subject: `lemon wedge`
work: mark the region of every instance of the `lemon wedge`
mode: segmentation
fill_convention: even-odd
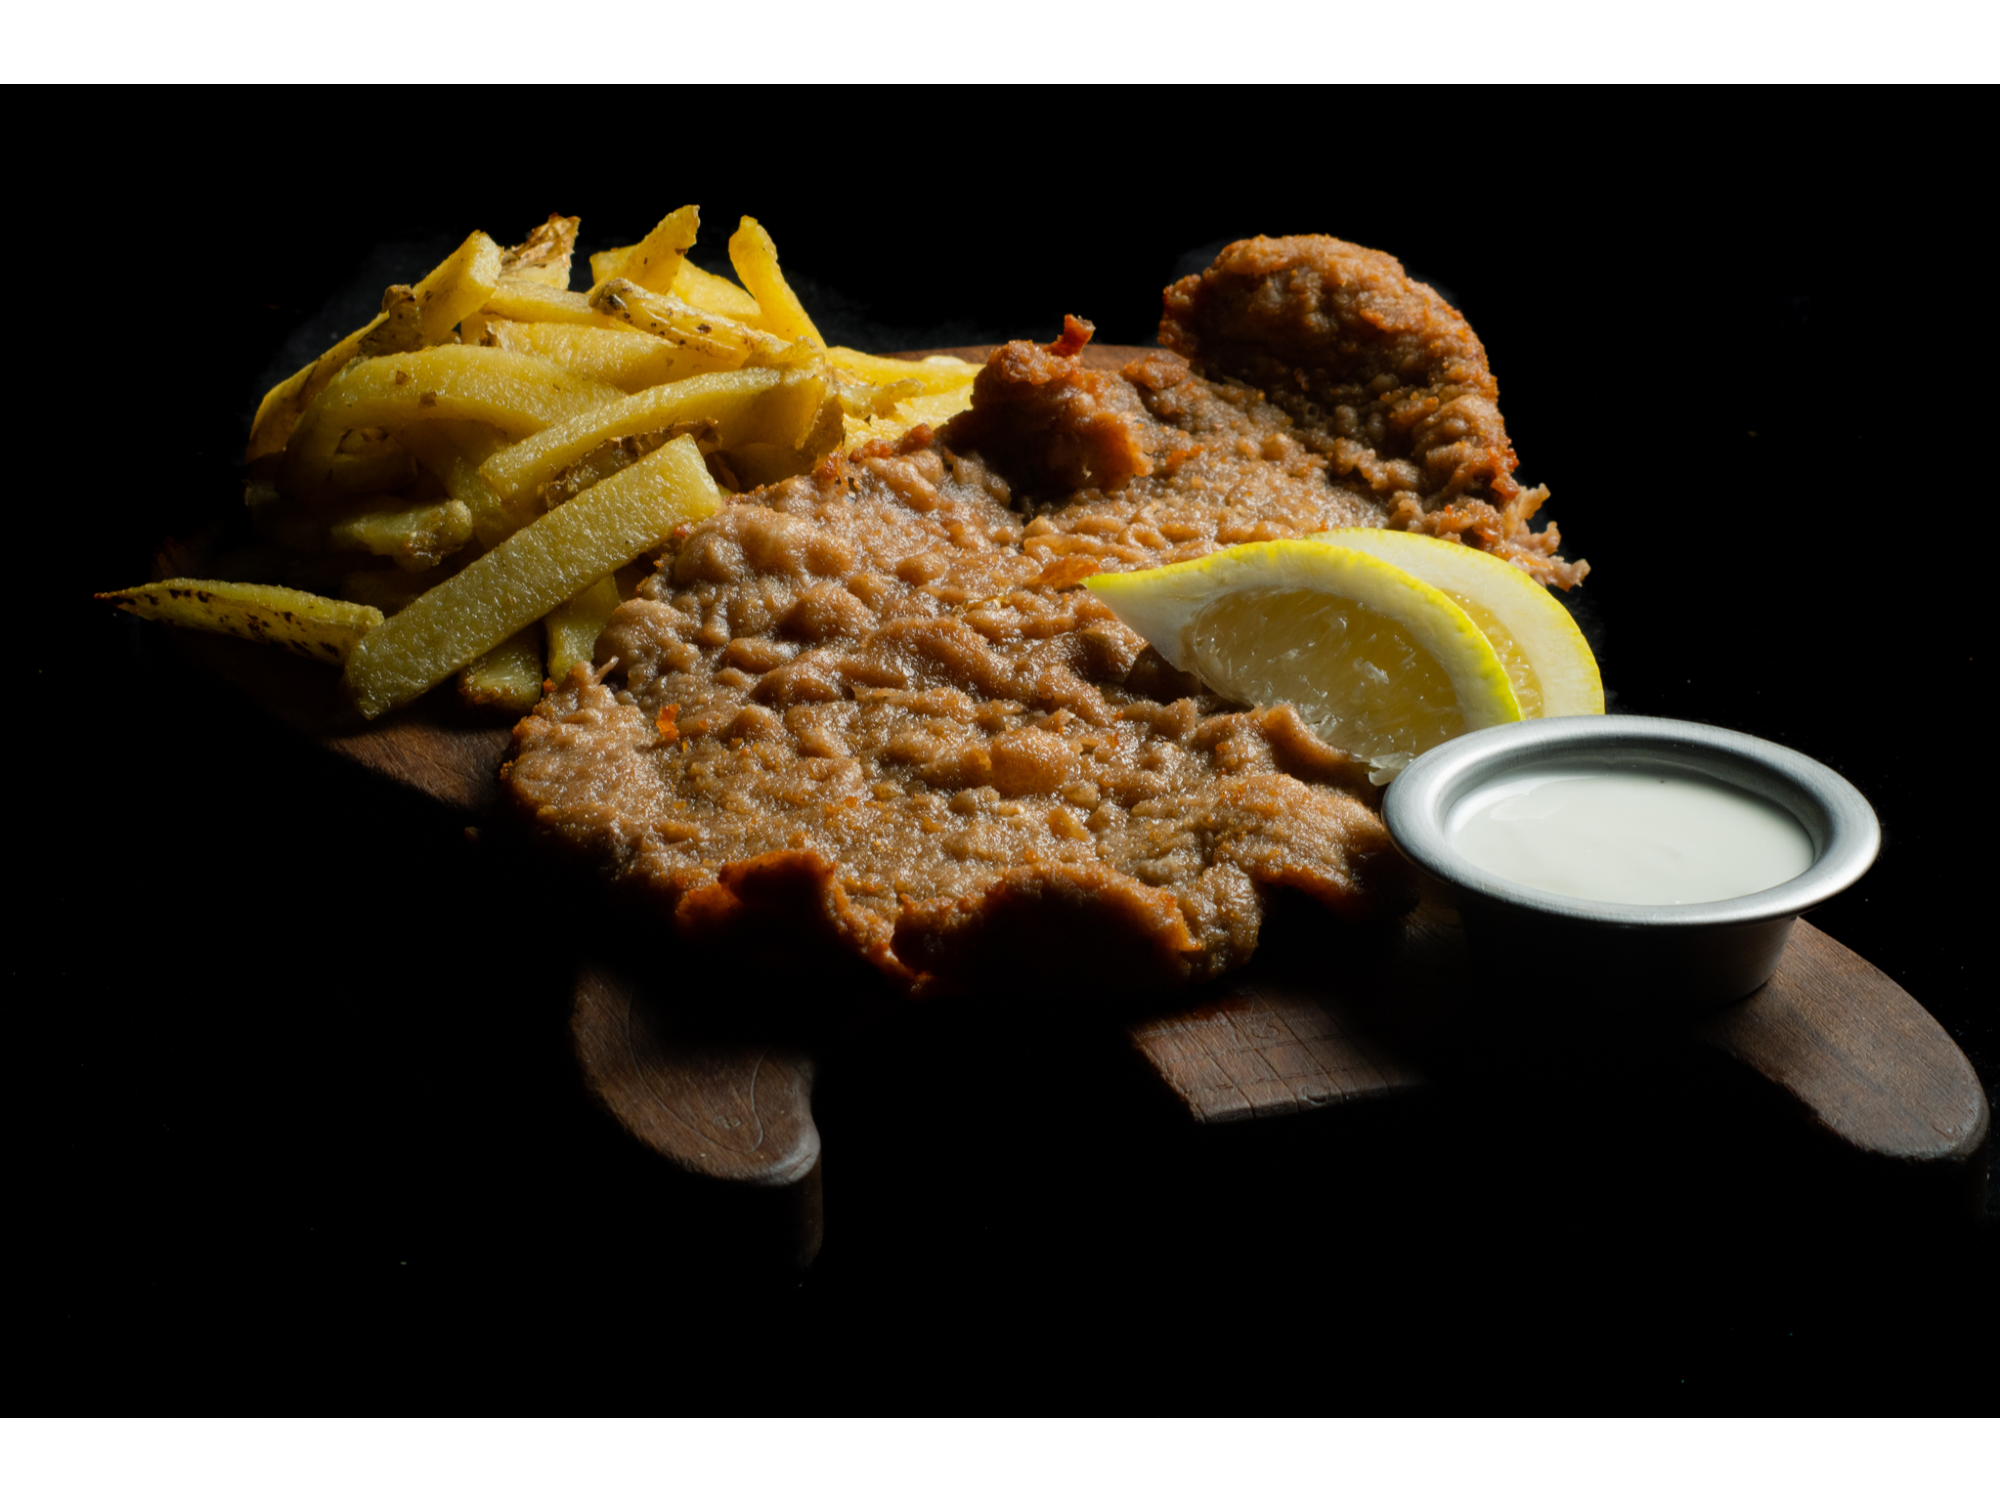
[[[1509,677],[1492,644],[1464,609],[1441,591],[1398,566],[1356,549],[1310,539],[1238,545],[1192,561],[1144,571],[1095,575],[1086,582],[1093,592],[1177,669],[1194,673],[1215,692],[1236,701],[1257,704],[1290,703],[1323,739],[1369,763],[1376,784],[1387,781],[1419,754],[1459,734],[1522,717]]]
[[[1351,528],[1318,533],[1313,539],[1358,550],[1396,566],[1449,596],[1487,637],[1506,670],[1523,718],[1602,714],[1605,706],[1601,677],[1592,652],[1568,611],[1540,584],[1518,568],[1471,546],[1426,535],[1369,528]]]

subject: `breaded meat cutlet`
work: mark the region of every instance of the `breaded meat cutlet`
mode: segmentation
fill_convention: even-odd
[[[945,427],[831,456],[812,473],[743,496],[686,535],[603,632],[594,673],[578,668],[517,728],[511,799],[545,837],[588,862],[691,942],[730,956],[859,959],[913,997],[1032,983],[1079,995],[1199,981],[1249,959],[1274,888],[1292,887],[1348,919],[1404,909],[1412,895],[1362,766],[1318,740],[1291,708],[1229,705],[1176,672],[1081,585],[1093,572],[1159,566],[1239,542],[1299,537],[1328,527],[1514,516],[1493,549],[1580,577],[1528,532],[1482,353],[1462,321],[1382,258],[1333,241],[1293,240],[1289,260],[1264,249],[1266,297],[1233,246],[1208,284],[1173,289],[1167,320],[1210,376],[1165,349],[1107,371],[1084,363],[1089,326],[1071,318],[1056,344],[1009,343],[977,377],[972,408]],[[1249,335],[1226,339],[1227,309],[1270,334],[1269,357]],[[1220,366],[1290,379],[1273,394]]]

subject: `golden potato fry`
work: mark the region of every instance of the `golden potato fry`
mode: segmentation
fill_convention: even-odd
[[[96,596],[140,617],[281,646],[311,659],[337,664],[347,661],[356,644],[385,620],[379,609],[274,585],[177,578]]]
[[[919,362],[871,354],[843,346],[832,346],[825,351],[825,356],[842,376],[871,384],[887,386],[913,380],[920,382],[927,392],[943,392],[969,386],[983,367],[947,356],[933,356]]]
[[[411,573],[426,571],[470,542],[475,534],[472,510],[463,501],[448,499],[441,501],[359,513],[344,517],[328,527],[329,546],[334,550],[360,550],[392,559],[398,566]]]
[[[504,258],[499,246],[486,234],[475,231],[456,251],[413,288],[422,319],[423,339],[428,346],[443,343],[454,328],[467,316],[479,310],[500,283]]]
[[[702,375],[650,389],[601,405],[494,454],[479,471],[505,506],[532,494],[605,442],[663,431],[683,422],[704,421],[715,426],[721,446],[754,440],[784,442],[795,448],[813,429],[826,389],[824,378],[799,371],[737,370]]]
[[[593,289],[589,300],[594,309],[618,318],[643,333],[658,337],[734,368],[750,362],[777,363],[796,361],[812,348],[803,344],[795,355],[792,342],[749,325],[697,308],[672,296],[651,292],[624,278],[614,278]]]
[[[247,464],[284,448],[303,413],[351,360],[366,355],[414,351],[422,346],[421,316],[412,287],[392,286],[385,290],[381,313],[369,323],[342,339],[323,355],[266,393],[255,415],[244,459]]]
[[[501,280],[518,280],[564,289],[569,285],[575,241],[580,222],[578,218],[552,215],[546,223],[535,228],[522,243],[503,252]]]
[[[596,278],[597,283],[621,277],[649,290],[670,294],[687,251],[695,244],[699,223],[698,207],[690,204],[672,211],[639,243],[620,252],[616,268],[606,276]],[[592,265],[595,274],[598,258],[593,256]]]
[[[730,260],[744,286],[756,300],[761,311],[754,324],[790,343],[802,340],[822,349],[826,344],[779,269],[777,253],[771,237],[755,219],[745,216],[729,242]]]
[[[897,414],[913,426],[920,422],[936,428],[971,406],[972,386],[968,384],[956,390],[944,391],[905,399],[898,404]]]
[[[352,497],[398,492],[416,479],[416,460],[408,447],[382,427],[365,427],[344,432],[334,446],[325,482],[329,494]]]
[[[325,495],[332,474],[335,452],[343,434],[361,427],[382,427],[389,431],[429,420],[473,420],[488,423],[514,439],[527,436],[621,396],[615,388],[536,357],[476,346],[451,345],[355,363],[336,377],[307,411],[286,451],[279,485],[288,496]]]
[[[572,666],[592,662],[597,639],[621,601],[617,578],[612,574],[601,579],[549,613],[544,622],[548,648],[548,677],[560,683],[567,677]]]
[[[755,298],[731,281],[707,271],[683,258],[670,286],[662,289],[692,306],[742,322],[754,322],[761,314]],[[623,275],[628,258],[637,247],[627,246],[597,253],[590,258],[593,286]]]
[[[393,285],[384,290],[380,316],[362,331],[353,357],[366,358],[387,354],[414,352],[424,344],[421,310],[414,288],[404,285]]]
[[[494,319],[487,327],[495,347],[537,355],[630,393],[695,374],[736,367],[733,363],[725,364],[627,327],[605,328],[574,324],[526,323]]]
[[[689,261],[683,260],[670,289],[671,294],[696,307],[728,317],[740,322],[753,322],[761,316],[761,309],[753,296],[725,278],[706,271]]]
[[[487,424],[472,422],[433,421],[413,424],[403,430],[402,441],[427,471],[436,476],[452,499],[463,502],[471,512],[475,536],[487,548],[495,545],[539,513],[524,509],[517,513],[506,507],[479,474],[478,467],[506,444],[505,436]]]
[[[458,690],[462,700],[476,706],[496,708],[518,715],[527,713],[541,697],[544,681],[541,630],[531,623],[471,663],[459,675]]]
[[[428,592],[362,638],[349,658],[343,682],[363,716],[373,718],[420,695],[596,581],[665,542],[676,525],[710,515],[724,503],[693,439],[684,436],[547,513]]]
[[[283,448],[304,412],[353,358],[414,351],[424,345],[444,342],[458,323],[478,311],[499,283],[505,257],[490,238],[477,231],[415,287],[395,286],[386,289],[380,315],[264,395],[254,419],[245,455],[246,464]]]
[[[892,385],[873,385],[862,382],[836,381],[836,388],[843,410],[848,416],[866,419],[894,414],[899,402],[925,395],[926,391],[920,382],[909,380]]]
[[[487,316],[529,323],[579,324],[609,328],[623,327],[618,319],[593,311],[588,294],[522,280],[504,281],[487,299],[479,311]]]

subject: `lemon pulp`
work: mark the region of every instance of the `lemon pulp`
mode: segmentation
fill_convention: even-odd
[[[1465,717],[1453,682],[1437,659],[1398,621],[1353,599],[1296,588],[1265,587],[1225,593],[1197,610],[1183,635],[1197,674],[1225,696],[1248,703],[1289,702],[1322,738],[1382,767],[1399,767],[1431,747],[1465,731]]]
[[[1427,535],[1370,528],[1351,528],[1318,533],[1314,540],[1358,550],[1393,565],[1444,593],[1469,617],[1490,642],[1509,679],[1524,718],[1604,713],[1604,696],[1598,668],[1585,638],[1563,605],[1524,571],[1476,547]]]
[[[1474,620],[1446,594],[1395,565],[1357,550],[1318,541],[1292,540],[1240,545],[1194,560],[1149,570],[1096,575],[1086,584],[1169,661],[1235,702],[1291,705],[1322,738],[1370,764],[1372,781],[1386,782],[1414,757],[1457,734],[1522,716],[1504,665]]]
[[[1474,597],[1449,588],[1440,589],[1461,608],[1487,638],[1509,679],[1523,718],[1543,717],[1545,700],[1540,678],[1529,655],[1516,637],[1493,611]]]

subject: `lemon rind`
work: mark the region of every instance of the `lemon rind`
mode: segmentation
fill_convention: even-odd
[[[1535,673],[1544,698],[1540,718],[1602,714],[1606,709],[1601,675],[1590,646],[1568,611],[1528,574],[1497,557],[1468,545],[1427,535],[1370,528],[1347,528],[1313,534],[1312,540],[1366,552],[1434,586],[1476,596],[1514,637]]]
[[[1485,634],[1448,595],[1391,562],[1353,548],[1313,539],[1248,543],[1157,569],[1093,575],[1085,584],[1180,671],[1196,670],[1184,630],[1197,609],[1223,593],[1252,588],[1293,588],[1348,597],[1397,621],[1442,665],[1462,708],[1467,731],[1520,719],[1521,712],[1508,675]]]

